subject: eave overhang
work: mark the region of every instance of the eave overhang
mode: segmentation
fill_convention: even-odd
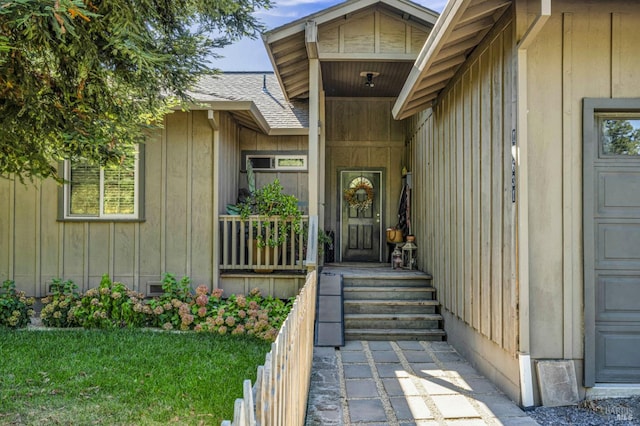
[[[381,56],[372,54],[360,57],[356,54],[351,54],[347,57],[333,58],[326,58],[318,52],[317,43],[317,29],[320,25],[339,20],[357,13],[369,7],[377,5],[402,12],[403,17],[409,21],[426,28],[431,28],[438,17],[438,13],[406,0],[351,0],[326,9],[264,33],[262,38],[272,65],[279,83],[287,100],[308,98],[309,86],[309,59],[316,58],[323,60],[360,60],[381,61]],[[415,54],[407,54],[405,60],[414,61]],[[398,60],[395,56],[389,59],[393,61]]]
[[[431,106],[471,53],[481,42],[487,34],[511,4],[513,0],[450,0],[435,25],[417,59],[392,110],[395,119],[403,119]]]
[[[236,122],[240,125],[260,133],[271,136],[300,135],[308,135],[308,127],[295,128],[271,127],[266,119],[259,109],[253,101],[207,101],[205,102],[197,102],[186,107],[189,110],[225,111],[230,113]],[[181,108],[176,108],[176,110],[181,110]]]

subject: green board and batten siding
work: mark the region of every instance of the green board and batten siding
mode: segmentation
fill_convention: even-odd
[[[411,118],[409,129],[414,189],[412,196],[414,232],[417,236],[421,269],[431,273],[442,307],[448,334],[482,366],[483,371],[513,395],[518,395],[517,336],[517,295],[515,249],[515,205],[512,201],[511,182],[511,131],[514,125],[514,73],[513,28],[511,13],[507,14],[476,50],[442,94],[434,107]]]
[[[340,237],[340,203],[343,195],[340,189],[339,174],[340,170],[383,170],[383,187],[382,230],[397,224],[399,198],[402,187],[401,170],[406,164],[406,153],[404,139],[404,123],[392,119],[391,112],[393,100],[376,98],[328,98],[326,104],[326,151],[325,229],[335,231],[337,237]],[[382,235],[383,241],[387,235]],[[387,259],[384,252],[383,259]],[[386,250],[384,243],[382,249]]]
[[[505,16],[473,53],[439,97],[433,108],[411,118],[410,145],[415,185],[414,216],[429,219],[413,222],[418,241],[423,241],[420,265],[433,275],[444,310],[445,326],[452,342],[458,340],[466,355],[515,399],[519,398],[517,354],[520,349],[517,270],[515,236],[520,232],[528,253],[528,346],[532,359],[574,359],[580,385],[584,384],[585,333],[585,313],[597,295],[585,295],[585,271],[593,271],[594,264],[584,264],[584,240],[594,237],[583,233],[583,98],[640,98],[636,69],[640,69],[640,10],[629,2],[554,2],[551,17],[528,48],[525,84],[517,94],[517,43],[539,11],[539,2],[520,0]],[[527,168],[526,185],[517,180],[517,203],[511,201],[511,131],[516,128],[516,105],[519,96],[526,98],[526,157],[516,159]],[[526,200],[528,223],[518,226],[516,216],[520,200]],[[522,142],[517,140],[516,156]],[[517,226],[527,227],[524,234]]]
[[[165,130],[152,134],[145,146],[145,218],[139,222],[66,222],[57,220],[58,204],[58,186],[52,181],[22,185],[19,181],[0,180],[0,279],[14,278],[18,287],[32,295],[43,296],[52,278],[72,279],[84,290],[97,285],[104,273],[141,291],[147,291],[147,282],[157,283],[166,271],[180,276],[188,275],[197,283],[212,285],[213,281],[213,177],[214,164],[213,151],[213,131],[208,121],[206,111],[195,111],[190,113],[178,112],[166,116]],[[229,199],[237,193],[237,161],[236,126],[227,114],[221,113],[219,119],[221,126],[221,153],[227,160],[221,163],[227,194],[221,194],[221,198]]]

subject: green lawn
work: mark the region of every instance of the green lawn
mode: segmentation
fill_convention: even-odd
[[[138,330],[103,331],[99,330],[27,330],[13,331],[0,329],[0,424],[33,425],[51,424],[74,425],[153,425],[158,424],[219,425],[222,419],[232,419],[234,400],[242,395],[242,383],[245,378],[255,380],[257,366],[264,363],[264,357],[270,347],[269,343],[248,337],[215,335],[204,333],[178,333]]]

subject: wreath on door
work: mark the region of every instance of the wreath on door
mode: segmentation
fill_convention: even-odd
[[[366,179],[360,178],[357,183],[353,181],[348,189],[344,190],[344,198],[351,208],[355,208],[359,211],[364,211],[371,207],[374,197],[374,190],[367,178]],[[358,195],[363,193],[367,196],[363,198],[359,197]]]

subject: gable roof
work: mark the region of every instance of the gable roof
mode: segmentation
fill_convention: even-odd
[[[399,119],[405,118],[429,107],[448,83],[473,50],[477,47],[497,21],[511,4],[513,0],[449,0],[423,47],[417,59],[393,108],[394,118]]]
[[[263,34],[263,40],[278,79],[287,99],[303,99],[308,97],[309,83],[309,58],[322,58],[322,53],[317,51],[318,29],[321,25],[342,21],[368,9],[377,8],[406,22],[429,31],[437,19],[439,13],[407,0],[349,0],[344,2],[310,15],[269,31]],[[343,58],[339,62],[358,60],[357,54],[350,53],[349,57]],[[407,72],[415,58],[415,53],[402,60],[408,60],[407,67]],[[373,57],[359,60],[367,60],[377,62],[378,58]],[[331,70],[323,66],[323,76]]]
[[[220,74],[204,77],[193,87],[190,93],[198,105],[193,106],[192,109],[212,109],[230,112],[238,123],[246,127],[269,135],[296,134],[308,134],[308,108],[305,102],[288,102],[285,98],[273,72],[227,72]]]

